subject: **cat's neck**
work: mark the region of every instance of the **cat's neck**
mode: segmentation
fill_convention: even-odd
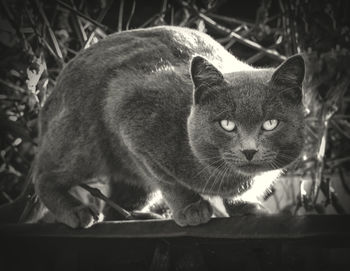
[[[263,172],[253,178],[251,184],[250,188],[239,196],[238,195],[237,199],[248,202],[258,202],[262,201],[268,190],[272,187],[275,182],[279,177],[279,176],[283,174],[283,169],[275,169],[277,170],[266,171],[268,172]]]
[[[201,194],[210,196],[213,195],[218,195],[222,197],[230,197],[233,195],[240,195],[240,200],[253,201],[260,200],[265,194],[267,190],[271,187],[279,176],[283,173],[283,169],[272,170],[252,175],[248,175],[242,174],[233,169],[227,168],[217,168],[209,167],[205,165],[201,165],[198,172],[193,177],[196,183],[200,183],[202,187],[199,187],[194,184],[195,189]]]
[[[219,195],[224,197],[235,194],[239,193],[240,194],[249,189],[253,180],[254,176],[250,176],[241,174],[233,169],[226,166],[220,166],[216,168],[214,167],[200,164],[198,173],[195,174],[193,178],[198,183],[202,185],[201,187],[196,187],[196,189],[199,193],[209,195]]]

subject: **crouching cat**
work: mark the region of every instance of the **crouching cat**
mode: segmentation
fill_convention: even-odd
[[[35,163],[34,175],[36,191],[44,205],[54,214],[57,220],[74,228],[91,226],[99,216],[96,206],[79,201],[72,192],[79,184],[112,179],[116,182],[125,182],[142,187],[151,192],[159,189],[176,223],[182,226],[206,223],[212,217],[213,209],[208,199],[219,196],[225,204],[227,213],[231,214],[240,209],[236,207],[248,202],[258,205],[258,200],[273,183],[283,169],[297,159],[301,152],[303,140],[303,112],[301,87],[304,75],[304,63],[301,56],[294,56],[288,59],[277,68],[254,68],[238,60],[206,34],[186,28],[164,26],[128,31],[112,35],[78,54],[63,70],[58,78],[56,86],[42,110],[40,118],[40,144]]]

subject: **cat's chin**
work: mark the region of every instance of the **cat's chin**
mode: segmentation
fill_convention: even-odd
[[[247,177],[253,177],[262,173],[268,170],[265,166],[258,164],[257,164],[247,163],[249,164],[235,165],[235,168],[239,174],[240,174]]]

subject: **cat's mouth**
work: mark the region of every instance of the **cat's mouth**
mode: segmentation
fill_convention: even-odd
[[[257,162],[242,162],[240,163],[234,163],[233,165],[239,172],[244,174],[247,175],[254,175],[262,172],[267,170],[265,163]]]

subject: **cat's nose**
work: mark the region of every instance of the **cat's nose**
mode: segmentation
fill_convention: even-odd
[[[254,156],[257,151],[258,150],[252,149],[244,149],[246,150],[242,150],[242,152],[245,156],[247,159],[247,160],[251,161],[252,160]]]

